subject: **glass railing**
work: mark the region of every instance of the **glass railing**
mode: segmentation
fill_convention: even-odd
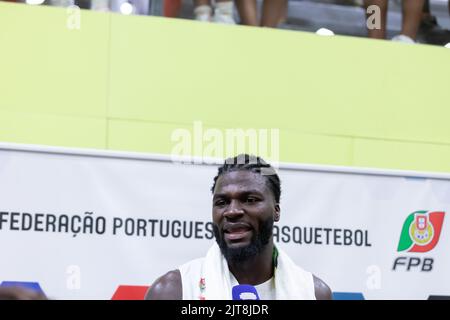
[[[6,0],[13,2],[21,2],[34,5],[75,6],[84,9],[113,12],[128,15],[150,15],[182,18],[215,23],[238,24],[278,28],[311,32],[315,32],[322,35],[345,35],[386,39],[409,43],[430,44],[450,47],[450,0],[307,0],[237,0],[233,1],[219,0],[103,0]]]

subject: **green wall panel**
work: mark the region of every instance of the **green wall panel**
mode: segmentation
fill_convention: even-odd
[[[106,120],[97,118],[71,117],[40,113],[24,112],[13,112],[0,110],[0,141],[7,142],[47,145],[74,147],[95,148],[102,149],[106,148]]]
[[[397,168],[409,170],[450,172],[450,145],[427,144],[404,142],[400,142],[381,140],[355,139],[354,144],[354,157],[353,162],[355,166],[390,168]]]
[[[64,9],[45,6],[35,6],[0,2],[0,102],[0,110],[39,112],[65,115],[105,117],[107,105],[109,30],[109,16],[83,10],[80,17],[80,30],[67,28],[74,16]]]
[[[280,161],[450,172],[450,94],[448,77],[450,73],[450,50],[426,45],[412,46],[389,42],[347,37],[323,37],[308,33],[238,26],[204,24],[186,20],[139,16],[127,16],[81,10],[80,30],[71,30],[66,26],[70,13],[64,9],[45,6],[32,6],[0,2],[0,141],[163,153],[171,153],[175,143],[170,138],[175,129],[192,130],[194,121],[201,121],[204,129],[213,128],[223,131],[230,128],[253,129],[280,129]]]

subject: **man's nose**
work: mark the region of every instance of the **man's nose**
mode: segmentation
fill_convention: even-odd
[[[231,219],[233,219],[243,215],[244,214],[244,210],[243,210],[241,205],[239,201],[233,200],[230,203],[230,204],[224,213],[224,217]]]

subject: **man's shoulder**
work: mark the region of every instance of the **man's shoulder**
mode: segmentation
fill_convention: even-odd
[[[332,292],[329,286],[322,280],[314,275],[313,275],[315,294],[317,300],[332,300]]]
[[[147,300],[182,300],[182,284],[181,275],[179,270],[172,270],[157,279],[151,286],[147,292],[145,298]]]

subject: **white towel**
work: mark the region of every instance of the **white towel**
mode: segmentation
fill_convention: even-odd
[[[183,265],[179,268],[182,280],[183,292],[183,299],[188,300],[195,300],[199,299],[212,300],[232,300],[232,275],[229,270],[227,262],[216,243],[215,243],[209,250],[205,258],[194,260]],[[281,250],[277,247],[278,253],[278,259],[274,274],[276,297],[277,300],[308,300],[315,299],[314,283],[312,274],[304,270],[298,266]]]

